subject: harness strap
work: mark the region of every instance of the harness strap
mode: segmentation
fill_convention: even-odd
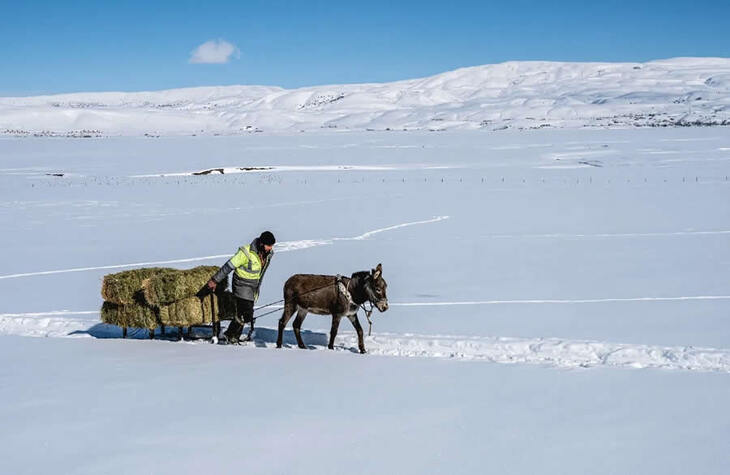
[[[342,282],[342,276],[338,274],[336,277],[335,282],[338,292],[344,295],[347,299],[348,305],[354,304],[352,296],[349,290],[349,286],[351,281],[346,285]]]
[[[354,304],[349,288],[349,287],[352,282],[352,280],[349,281],[346,287],[341,280],[342,276],[338,274],[336,277],[336,284],[341,291],[345,294],[347,298],[349,303]],[[371,304],[369,311],[365,306],[365,302],[358,306],[363,309],[364,312],[369,325],[368,336],[371,336],[373,323],[371,319],[371,316],[375,308],[371,301],[366,302]]]

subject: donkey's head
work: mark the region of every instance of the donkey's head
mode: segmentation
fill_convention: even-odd
[[[388,309],[387,292],[386,294],[387,284],[382,275],[382,264],[378,264],[371,272],[365,280],[364,289],[368,299],[371,303],[377,307],[380,312],[384,312]]]

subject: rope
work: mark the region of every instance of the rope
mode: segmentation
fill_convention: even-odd
[[[371,305],[370,310],[365,309],[365,305],[364,303],[359,306],[364,310],[369,326],[368,332],[368,336],[371,336],[371,332],[373,323],[371,319],[371,316],[373,312],[374,308],[373,304],[371,302],[370,305]]]
[[[275,309],[270,311],[259,315],[253,318],[254,321],[264,316],[274,313],[279,312],[279,309]]]
[[[366,302],[371,304],[369,310],[365,307],[365,303],[360,305],[364,312],[369,325],[368,332],[368,336],[371,336],[373,323],[371,317],[375,307],[371,302]],[[262,317],[275,313],[279,311],[279,309],[275,309],[259,315],[253,318],[254,321]],[[258,307],[256,311],[286,301],[283,299]],[[327,285],[307,291],[302,294],[303,295],[320,290],[328,287],[332,284],[327,284]],[[341,277],[338,273],[333,284],[339,289],[338,285],[341,281]]]
[[[257,311],[264,308],[280,303],[284,302],[284,298],[280,300],[276,301],[259,307],[255,309]]]
[[[257,311],[262,309],[286,301],[283,299],[261,306],[255,309]],[[279,311],[279,309],[275,309],[270,311],[269,311],[259,315],[253,318],[254,321],[261,317],[266,316]],[[323,286],[307,291],[300,295],[305,295],[328,287],[332,284],[328,284]],[[337,285],[337,279],[334,284]]]
[[[365,303],[360,305],[364,312],[369,325],[368,336],[371,336],[373,323],[371,319],[371,316],[375,308],[371,301],[367,303],[370,303],[370,307],[369,311],[365,306]],[[275,313],[279,311],[279,309],[275,309],[259,315],[253,318],[254,321],[262,317]],[[283,299],[258,307],[256,311],[286,301]],[[303,295],[323,289],[328,287],[332,284],[327,284],[327,285],[313,289],[303,293]],[[337,287],[340,282],[341,282],[340,277],[342,277],[338,274],[335,279],[334,285]]]

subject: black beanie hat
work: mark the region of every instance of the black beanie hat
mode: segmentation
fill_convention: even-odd
[[[276,243],[275,238],[273,234],[269,231],[266,231],[262,232],[259,238],[261,243],[265,245],[273,246]]]

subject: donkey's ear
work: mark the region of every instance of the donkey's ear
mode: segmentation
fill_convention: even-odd
[[[379,263],[376,268],[372,271],[373,277],[374,279],[378,279],[381,276],[382,272],[382,264]]]

